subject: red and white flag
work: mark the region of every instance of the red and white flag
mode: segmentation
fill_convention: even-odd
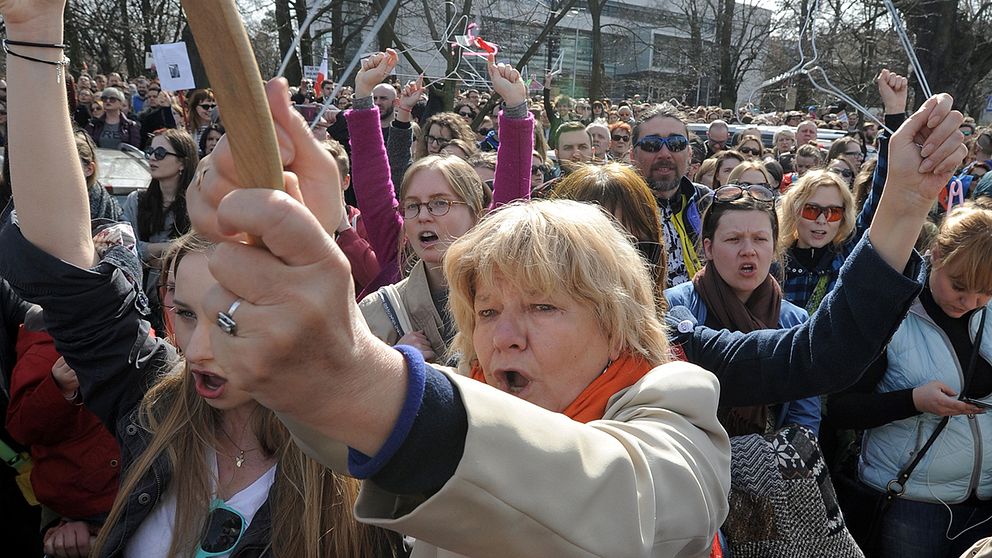
[[[321,90],[322,84],[327,77],[328,71],[328,60],[326,48],[325,47],[323,58],[320,67],[319,67],[315,81],[315,96],[319,98],[321,96]]]

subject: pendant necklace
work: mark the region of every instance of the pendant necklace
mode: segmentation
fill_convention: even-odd
[[[246,450],[241,448],[230,436],[222,426],[221,429],[225,436],[239,451],[237,457],[224,454],[226,457],[233,458],[235,463],[236,468],[241,468],[246,460],[246,453],[255,451],[259,448],[254,448]]]

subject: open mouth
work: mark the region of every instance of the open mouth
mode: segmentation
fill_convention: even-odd
[[[418,237],[421,242],[427,244],[437,242],[439,239],[438,235],[432,231],[426,231],[421,233]]]
[[[754,264],[747,263],[740,265],[739,269],[740,273],[747,275],[752,274],[756,272],[756,267]]]
[[[222,395],[227,382],[227,380],[211,373],[203,371],[194,370],[192,373],[194,377],[195,385],[197,392],[203,397],[209,399],[216,399]]]
[[[531,382],[528,378],[518,371],[512,370],[499,371],[508,392],[515,395],[519,394],[527,388]]]

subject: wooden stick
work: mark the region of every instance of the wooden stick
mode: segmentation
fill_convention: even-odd
[[[195,39],[221,113],[242,187],[283,189],[283,175],[277,140],[261,76],[248,38],[234,0],[181,0]]]

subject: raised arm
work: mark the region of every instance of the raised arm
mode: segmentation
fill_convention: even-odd
[[[534,140],[534,117],[529,113],[526,100],[526,87],[518,71],[508,64],[495,64],[495,55],[490,55],[488,67],[494,91],[504,99],[506,108],[499,114],[499,145],[497,149],[497,162],[494,180],[492,208],[518,200],[530,198],[530,170]]]
[[[352,152],[352,186],[369,235],[369,242],[376,255],[380,268],[379,276],[365,288],[365,294],[385,284],[390,284],[400,280],[399,253],[399,240],[403,222],[397,211],[398,204],[381,131],[378,108],[372,103],[372,89],[386,78],[395,66],[397,59],[395,51],[388,50],[384,53],[378,53],[362,61],[361,69],[356,77],[355,94],[353,108],[345,113],[350,137]]]
[[[10,159],[11,179],[21,231],[27,240],[50,255],[86,269],[95,263],[95,253],[91,236],[87,192],[73,138],[63,76],[68,70],[67,66],[36,62],[23,57],[29,57],[61,64],[64,56],[63,48],[45,48],[17,45],[16,42],[56,45],[63,44],[63,12],[65,0],[6,0],[0,3],[11,53],[7,57],[8,102],[12,108],[8,122],[8,132],[14,146],[7,154]],[[39,105],[46,110],[28,110]]]
[[[907,79],[884,68],[877,79],[880,94],[883,100],[885,125],[894,130],[901,126],[906,120],[906,107],[908,91]],[[880,199],[888,172],[889,160],[889,148],[890,134],[883,129],[879,133],[879,144],[877,165],[873,175],[871,189],[859,214],[856,221],[856,233],[853,242],[857,241],[870,226]]]
[[[393,186],[398,191],[406,171],[412,163],[411,149],[413,140],[412,123],[412,110],[420,100],[424,91],[422,75],[416,81],[408,82],[401,91],[396,101],[395,116],[390,128],[390,132],[387,141],[387,152]]]
[[[693,323],[689,311],[668,317],[689,360],[714,372],[721,380],[721,406],[736,406],[775,403],[838,391],[852,384],[880,354],[902,320],[920,288],[916,280],[919,257],[914,255],[913,246],[931,203],[964,156],[963,137],[957,129],[963,117],[951,108],[952,99],[945,94],[929,99],[894,135],[890,144],[891,171],[872,227],[842,268],[839,283],[808,322],[787,330],[766,330],[743,334],[688,327],[683,322]]]

